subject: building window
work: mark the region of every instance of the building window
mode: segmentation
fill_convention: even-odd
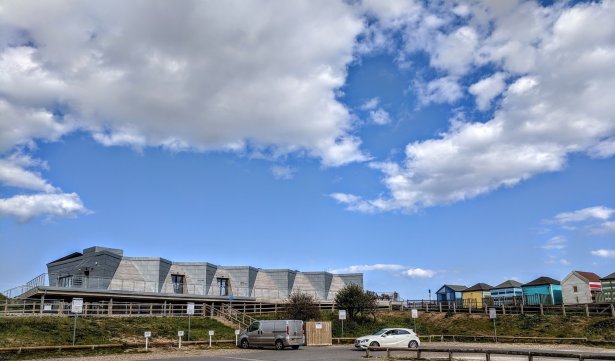
[[[578,292],[578,290],[577,286],[573,286],[573,292],[576,293]]]
[[[173,275],[172,274],[173,292],[179,294],[183,294],[184,292],[184,275],[180,275],[177,274]]]
[[[73,276],[71,275],[69,276],[67,276],[59,277],[58,282],[58,286],[60,287],[71,288],[73,284]]]
[[[225,278],[218,278],[217,281],[217,283],[219,291],[219,295],[222,296],[228,296],[229,287],[229,279]]]

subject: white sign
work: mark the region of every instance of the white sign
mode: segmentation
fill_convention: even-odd
[[[346,310],[339,310],[339,319],[342,320],[346,320]]]
[[[178,336],[180,337],[184,336],[184,331],[178,331]]]
[[[235,330],[235,335],[239,335],[240,334],[240,330]]]
[[[83,312],[83,299],[81,298],[73,298],[71,308],[71,313],[79,314]]]
[[[322,323],[318,322],[315,324],[315,328],[318,329],[322,329]]]
[[[51,311],[52,309],[52,305],[50,304],[45,304],[44,307],[44,311]]]
[[[187,314],[190,315],[194,315],[195,304],[193,303],[187,303]]]
[[[213,336],[214,335],[214,331],[213,330],[209,330],[208,334],[210,335],[208,336]]]
[[[150,331],[146,331],[145,333],[144,331],[144,337],[146,338],[151,337],[151,333]]]
[[[414,319],[418,318],[418,313],[417,309],[411,309],[411,317]]]
[[[489,311],[489,318],[491,319],[495,319],[497,318],[496,309],[494,308],[490,308]]]

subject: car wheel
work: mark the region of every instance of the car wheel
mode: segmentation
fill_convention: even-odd
[[[298,345],[293,345],[292,348],[294,350],[298,350],[300,346]]]
[[[368,345],[371,347],[380,347],[380,344],[378,342],[374,341],[373,341]]]
[[[240,343],[240,347],[244,349],[250,348],[249,347],[249,343],[247,339],[242,339]]]
[[[278,350],[282,350],[284,349],[284,345],[282,341],[280,340],[276,340],[275,343],[275,349]]]
[[[413,340],[409,342],[408,347],[411,348],[418,348],[418,342],[414,340]]]

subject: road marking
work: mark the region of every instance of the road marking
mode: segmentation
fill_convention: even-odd
[[[235,360],[250,361],[266,361],[268,360],[256,359],[246,358],[236,357],[220,356],[220,358]]]

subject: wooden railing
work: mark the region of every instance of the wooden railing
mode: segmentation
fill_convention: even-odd
[[[429,359],[424,353],[435,353],[440,354],[444,353],[448,355],[448,360],[452,361],[455,354],[481,354],[485,355],[485,361],[491,361],[491,355],[504,355],[524,356],[528,357],[528,361],[533,361],[534,357],[545,357],[562,359],[591,360],[615,360],[615,353],[592,353],[564,351],[530,350],[521,350],[485,348],[443,347],[421,347],[416,349],[402,348],[369,347],[365,350],[367,358],[372,357],[371,353],[375,351],[387,351],[387,359],[391,359],[391,352],[396,352],[413,353],[416,355],[415,359]]]

